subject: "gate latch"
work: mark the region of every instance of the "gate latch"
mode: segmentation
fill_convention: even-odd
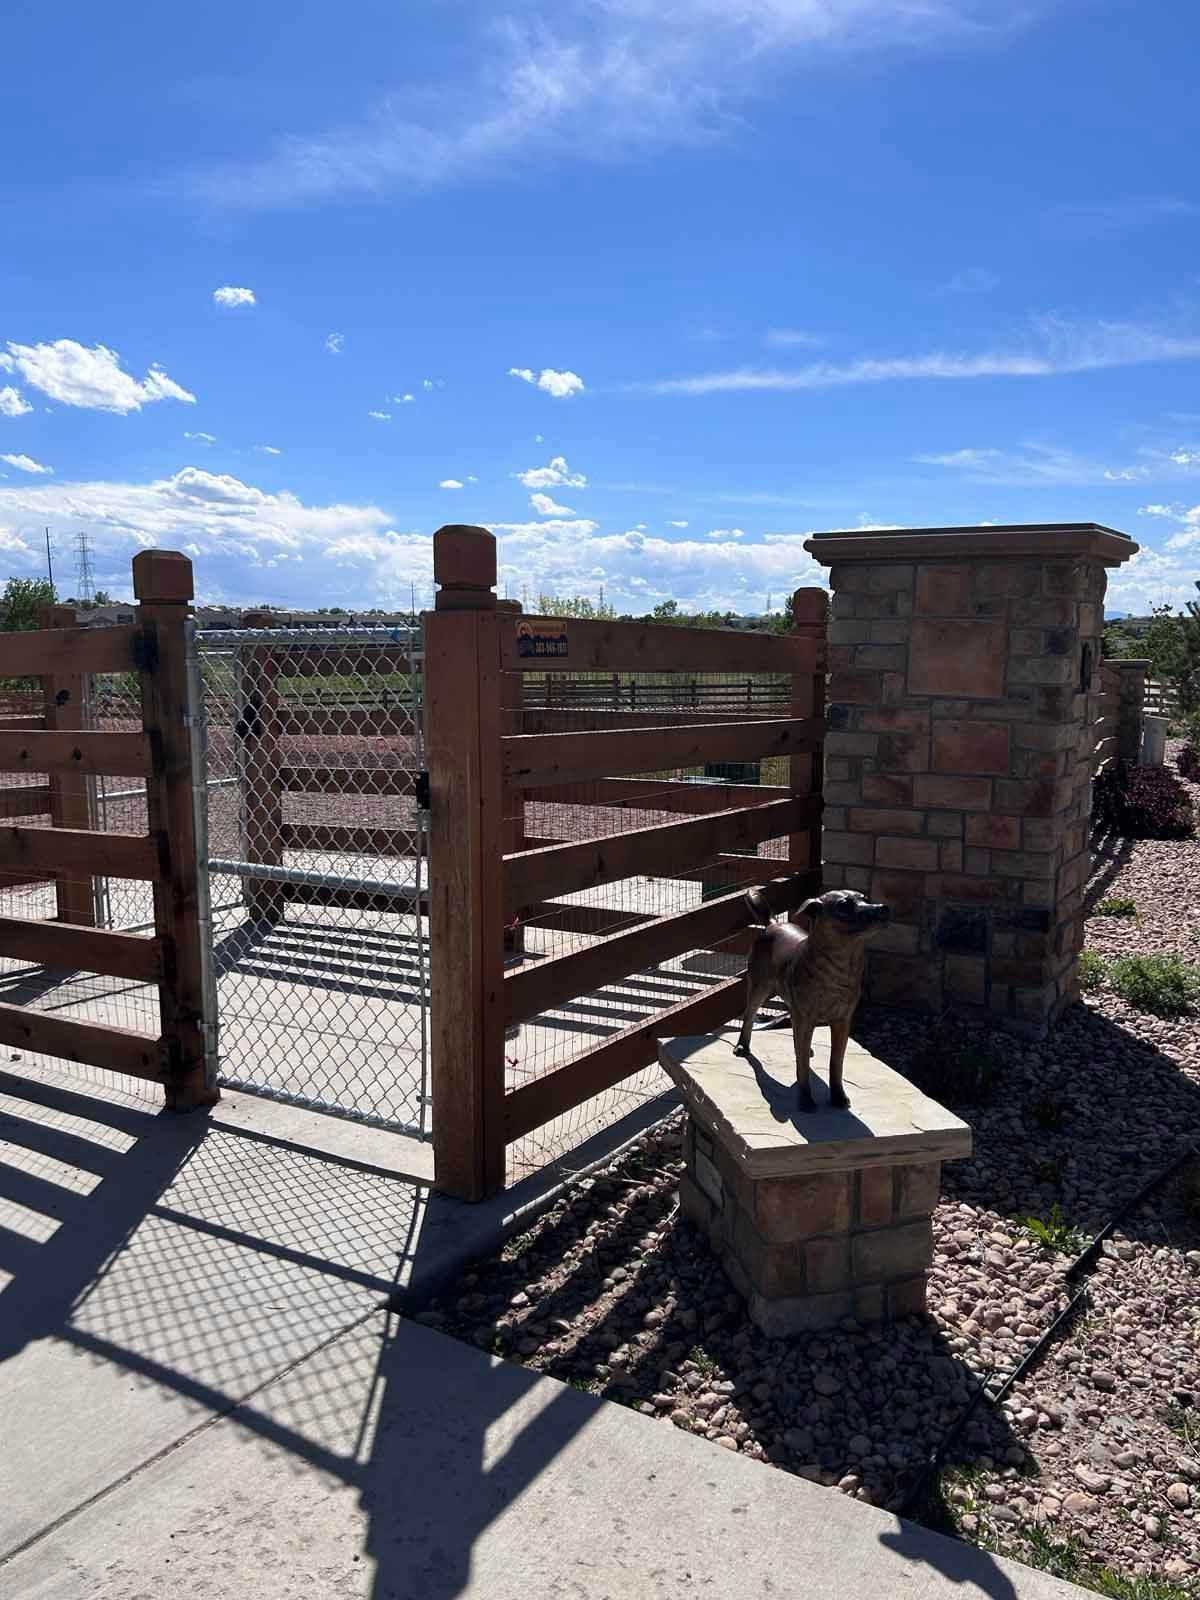
[[[413,791],[416,804],[419,809],[429,811],[431,802],[430,777],[428,770],[421,770],[415,776]]]

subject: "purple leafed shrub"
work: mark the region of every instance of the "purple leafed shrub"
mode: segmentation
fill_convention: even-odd
[[[1177,767],[1181,776],[1193,782],[1200,781],[1200,748],[1190,738],[1182,747],[1177,757]]]
[[[1134,767],[1121,763],[1105,769],[1095,781],[1093,795],[1093,823],[1100,831],[1115,833],[1127,838],[1179,839],[1192,837],[1195,831],[1193,809],[1190,799],[1176,778],[1164,768]]]

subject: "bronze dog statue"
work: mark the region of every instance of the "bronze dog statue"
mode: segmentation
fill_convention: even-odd
[[[808,1113],[817,1110],[810,1083],[811,1043],[815,1027],[829,1025],[831,1037],[829,1080],[831,1106],[844,1109],[850,1106],[841,1081],[851,1019],[860,999],[867,939],[890,921],[890,908],[869,902],[855,890],[832,890],[804,902],[797,913],[807,921],[807,929],[774,920],[769,904],[759,890],[751,890],[745,897],[754,920],[761,925],[752,945],[747,966],[748,989],[747,1006],[735,1053],[749,1056],[751,1032],[757,1012],[772,994],[778,993],[787,1005],[793,1030],[800,1109]]]

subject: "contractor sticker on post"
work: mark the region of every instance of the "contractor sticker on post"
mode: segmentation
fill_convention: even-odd
[[[517,652],[519,658],[564,658],[568,656],[567,623],[560,619],[523,619],[517,623]]]

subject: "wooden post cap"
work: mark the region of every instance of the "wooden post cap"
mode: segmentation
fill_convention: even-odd
[[[791,610],[793,622],[799,626],[822,626],[826,623],[829,601],[828,592],[821,587],[807,587],[796,590],[791,597]]]
[[[498,599],[496,605],[496,610],[511,614],[521,614],[522,607],[520,601],[509,599]]]
[[[486,528],[469,525],[445,525],[436,532],[433,539],[434,577],[439,587],[434,609],[495,609],[494,591],[497,575],[496,538]]]
[[[134,592],[138,601],[187,603],[194,597],[192,561],[181,552],[153,549],[143,551],[134,557],[132,564]]]

